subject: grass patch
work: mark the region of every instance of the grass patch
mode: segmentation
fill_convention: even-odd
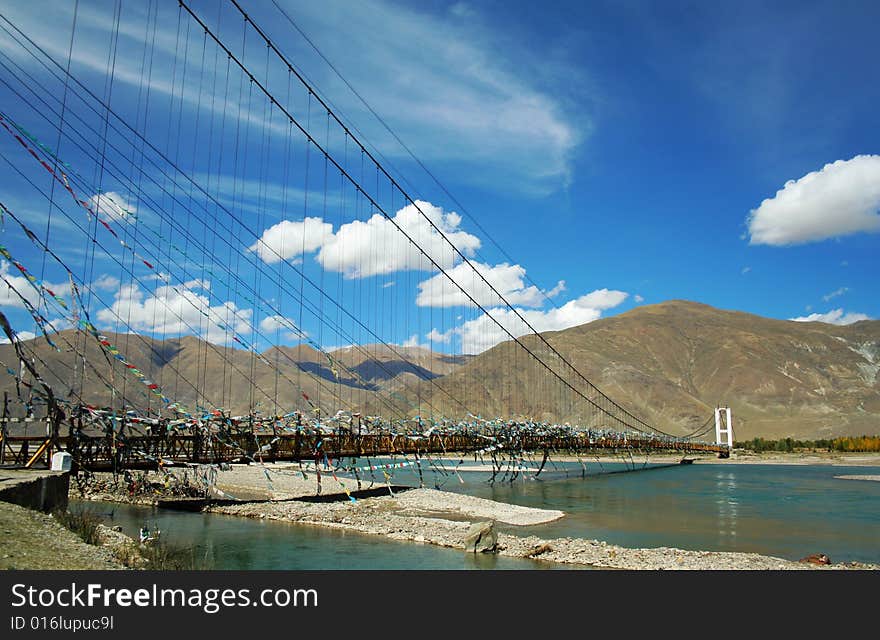
[[[126,566],[139,569],[171,571],[188,570],[210,570],[213,563],[208,559],[207,555],[203,558],[197,557],[195,549],[174,544],[162,539],[146,544],[138,544],[136,540],[131,540],[131,545],[113,549],[117,559]],[[53,515],[58,522],[76,534],[87,544],[99,546],[98,525],[104,521],[100,514],[90,509],[74,509],[66,511],[56,511]]]
[[[201,559],[196,557],[194,549],[176,545],[160,540],[149,544],[140,546],[139,552],[146,563],[143,568],[149,570],[207,570],[212,568],[207,558]]]
[[[88,509],[76,510],[56,511],[53,515],[58,522],[79,536],[86,544],[99,545],[98,532],[98,526],[102,521],[102,517],[95,512]]]

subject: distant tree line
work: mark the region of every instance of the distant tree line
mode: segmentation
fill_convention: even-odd
[[[789,437],[777,440],[769,440],[757,437],[747,441],[738,441],[734,443],[735,447],[758,452],[772,451],[779,452],[790,452],[807,449],[846,452],[880,452],[880,436],[849,436],[830,439],[806,440],[797,440]]]

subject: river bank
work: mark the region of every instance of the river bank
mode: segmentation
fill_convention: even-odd
[[[827,566],[801,563],[767,555],[734,552],[685,550],[666,547],[650,548],[629,548],[580,537],[542,537],[529,534],[529,526],[560,520],[566,516],[562,511],[529,508],[457,493],[427,489],[386,488],[386,494],[350,500],[349,494],[357,490],[357,481],[323,474],[321,498],[316,498],[316,476],[310,472],[304,478],[296,464],[236,465],[217,474],[214,494],[254,500],[250,502],[216,504],[207,508],[209,512],[365,533],[391,540],[433,545],[464,550],[468,528],[475,522],[496,522],[497,553],[508,556],[599,568],[663,570],[679,569],[792,570],[815,569],[876,569],[880,566],[860,563],[838,563]],[[105,490],[85,497],[126,502],[153,503],[161,496],[161,491],[152,496],[130,495],[124,486],[109,492]],[[362,481],[361,488],[366,489],[371,483]],[[158,481],[152,487],[163,486]]]

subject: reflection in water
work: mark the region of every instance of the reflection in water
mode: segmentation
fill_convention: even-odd
[[[729,471],[718,470],[716,477],[716,489],[718,496],[716,503],[718,507],[718,531],[720,536],[736,537],[737,501],[737,491],[736,474]]]

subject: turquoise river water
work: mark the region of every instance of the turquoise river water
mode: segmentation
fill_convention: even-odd
[[[589,464],[586,478],[579,463],[558,463],[547,467],[539,480],[528,479],[488,484],[488,473],[470,471],[457,474],[425,474],[425,485],[521,505],[564,510],[567,515],[556,522],[524,528],[500,525],[501,530],[544,537],[584,537],[629,547],[676,547],[685,549],[754,552],[795,560],[812,553],[826,553],[834,562],[853,561],[880,563],[880,482],[834,479],[837,475],[873,474],[877,468],[817,466],[708,464],[654,468],[633,473],[607,473],[625,468],[622,464]],[[570,567],[529,560],[470,554],[431,545],[391,542],[377,537],[322,528],[209,514],[177,512],[101,502],[96,509],[133,536],[143,523],[160,528],[167,540],[192,547],[194,554],[218,569],[557,569]],[[394,483],[415,485],[418,477],[410,470],[396,472]]]

